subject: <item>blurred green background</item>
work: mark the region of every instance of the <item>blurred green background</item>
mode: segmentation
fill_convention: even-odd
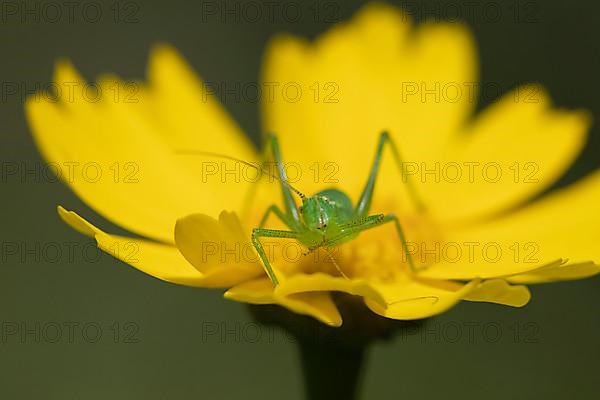
[[[52,243],[74,248],[73,257],[65,253],[53,262],[47,257],[9,255],[4,250],[0,271],[0,398],[7,399],[270,399],[302,399],[302,381],[294,343],[282,332],[255,326],[243,305],[223,300],[219,291],[180,287],[155,280],[104,254],[93,262],[88,260],[97,255],[89,241],[62,223],[54,210],[58,203],[77,211],[111,232],[123,232],[88,209],[64,184],[15,176],[2,178],[0,242],[51,250]],[[600,388],[598,373],[600,325],[600,277],[581,281],[531,287],[534,299],[522,310],[486,304],[464,303],[432,321],[424,334],[413,333],[377,344],[371,350],[361,397],[370,399],[461,398],[465,399],[596,398]],[[273,21],[252,22],[203,14],[207,3],[220,7],[243,7],[243,2],[153,1],[88,2],[104,13],[98,22],[88,22],[76,10],[73,24],[65,17],[56,22],[12,15],[12,7],[41,7],[45,2],[0,2],[0,81],[32,87],[50,82],[55,59],[68,56],[88,79],[108,71],[130,79],[143,79],[148,50],[157,41],[168,41],[177,47],[208,82],[256,82],[265,44],[274,33],[285,31],[312,38],[337,21],[347,20],[361,5],[359,1],[282,2],[300,9],[304,16],[294,23],[276,13]],[[600,113],[600,3],[589,1],[451,1],[401,2],[420,20],[429,17],[459,19],[469,24],[478,41],[483,85],[496,84],[502,92],[524,82],[539,82],[547,87],[558,106],[588,108],[597,120]],[[9,94],[4,85],[0,105],[0,162],[7,164],[43,165],[23,118],[23,93]],[[600,132],[595,123],[585,152],[560,183],[570,182],[599,166]],[[258,103],[231,101],[225,106],[253,139],[259,135]],[[479,109],[494,100],[494,90],[483,94]]]

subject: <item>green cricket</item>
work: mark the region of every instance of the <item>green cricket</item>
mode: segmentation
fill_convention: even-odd
[[[327,248],[345,243],[355,238],[362,232],[389,223],[394,224],[410,269],[416,271],[413,259],[407,248],[406,237],[396,214],[369,214],[378,173],[384,148],[387,144],[391,150],[397,165],[402,175],[402,161],[397,146],[386,131],[380,135],[375,155],[367,181],[355,207],[348,195],[339,189],[331,188],[325,189],[311,196],[307,196],[294,187],[288,182],[277,137],[273,135],[269,136],[266,142],[265,153],[270,149],[279,176],[275,176],[248,162],[224,155],[198,151],[192,153],[219,157],[236,161],[265,173],[279,181],[283,199],[284,211],[274,204],[268,207],[258,227],[253,229],[251,236],[252,243],[260,258],[265,271],[275,287],[279,286],[279,280],[273,269],[261,243],[261,238],[277,238],[294,239],[309,250],[304,254],[306,255],[320,248]],[[288,230],[269,229],[264,227],[271,213],[284,223]],[[406,180],[410,196],[421,213],[424,208],[409,180]],[[293,195],[296,194],[301,202],[299,207]],[[336,264],[336,268],[343,275],[343,273]]]

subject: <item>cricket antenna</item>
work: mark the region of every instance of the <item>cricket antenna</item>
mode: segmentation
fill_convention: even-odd
[[[426,299],[433,300],[432,304],[435,304],[440,300],[438,296],[435,296],[431,295],[429,296],[422,296],[404,299],[393,301],[386,304],[391,305],[400,303],[422,300]]]
[[[335,267],[342,277],[348,280],[349,278],[341,269],[340,267],[332,255],[333,254],[328,252],[327,255]]]
[[[269,171],[265,169],[246,161],[227,155],[218,153],[202,151],[198,150],[176,150],[175,153],[185,155],[203,155],[213,157],[226,159],[243,164],[269,176],[279,181],[285,185],[302,199],[304,199],[306,196],[301,192],[284,179],[281,178],[273,174]]]

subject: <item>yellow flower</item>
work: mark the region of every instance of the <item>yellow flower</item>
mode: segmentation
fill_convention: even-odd
[[[313,43],[287,36],[277,38],[268,47],[264,65],[261,101],[264,131],[279,135],[284,160],[303,174],[293,184],[305,193],[314,193],[334,183],[356,200],[365,183],[380,132],[387,129],[398,144],[405,161],[405,172],[428,209],[425,214],[417,212],[390,154],[385,153],[373,203],[373,213],[397,213],[403,226],[419,272],[410,273],[393,225],[374,228],[336,250],[334,264],[321,252],[297,259],[278,250],[272,262],[281,284],[275,289],[249,244],[250,234],[270,204],[281,198],[277,182],[239,180],[240,164],[176,153],[183,148],[217,152],[255,163],[261,156],[203,83],[173,48],[162,44],[151,52],[147,84],[139,84],[134,103],[112,96],[126,85],[111,75],[97,80],[104,96],[93,103],[82,90],[74,90],[72,98],[62,95],[59,102],[29,98],[25,107],[37,143],[47,161],[59,166],[97,167],[105,176],[63,175],[65,182],[97,213],[146,239],[109,235],[71,211],[58,207],[61,218],[78,231],[95,239],[102,250],[161,280],[190,286],[227,288],[225,298],[250,303],[279,305],[337,327],[343,323],[330,292],[339,291],[362,297],[372,312],[394,319],[419,319],[441,313],[462,300],[522,306],[531,299],[526,284],[582,278],[598,274],[600,211],[600,174],[596,173],[569,187],[528,202],[555,182],[573,161],[585,143],[590,120],[586,112],[559,110],[550,105],[547,93],[536,86],[519,87],[473,118],[477,70],[473,39],[463,25],[434,23],[412,26],[407,15],[383,5],[369,5],[350,22],[336,26]],[[55,84],[83,87],[85,82],[68,62],[61,62],[56,67]],[[232,175],[223,176],[203,167],[229,168]],[[253,201],[244,196],[254,186]]]

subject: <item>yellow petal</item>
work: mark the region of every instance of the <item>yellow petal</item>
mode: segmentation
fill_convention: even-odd
[[[154,52],[152,74],[157,87],[143,87],[138,84],[125,88],[125,84],[115,78],[105,77],[101,79],[102,97],[98,102],[90,102],[82,94],[87,83],[70,64],[62,62],[57,65],[55,82],[63,91],[57,104],[43,98],[30,97],[26,104],[27,117],[37,143],[45,158],[79,197],[103,216],[133,232],[165,242],[172,242],[172,229],[177,218],[200,210],[216,216],[224,206],[235,210],[241,205],[245,183],[238,172],[223,178],[223,166],[218,159],[207,160],[196,156],[176,154],[176,148],[207,150],[217,151],[252,160],[255,156],[247,142],[222,111],[217,113],[213,98],[203,103],[187,104],[194,95],[189,93],[184,82],[192,77],[184,73],[186,67],[180,59],[167,49]],[[201,119],[184,118],[187,126],[174,125],[170,113],[174,107],[188,114],[200,115]],[[189,91],[201,97],[194,82],[189,82]],[[169,89],[165,88],[170,75],[175,85]],[[172,101],[170,108],[164,109],[164,97]],[[173,90],[182,90],[181,96],[177,97]],[[235,163],[228,163],[228,169],[236,168]],[[69,87],[74,96],[69,96]]]
[[[337,291],[368,298],[382,305],[386,304],[385,300],[381,294],[368,282],[362,279],[348,279],[329,275],[322,273],[316,273],[308,274],[298,273],[290,276],[283,276],[275,292],[280,295],[285,296],[293,294],[300,293],[323,291]]]
[[[340,326],[342,323],[342,318],[336,306],[332,300],[329,292],[320,292],[300,293],[287,296],[280,295],[275,292],[272,282],[268,279],[263,278],[244,283],[229,289],[224,296],[229,299],[242,302],[254,304],[278,304],[296,313],[311,316],[328,325],[333,326]]]
[[[420,276],[441,279],[456,279],[467,280],[477,277],[486,278],[510,276],[509,280],[520,283],[540,282],[562,278],[569,279],[590,276],[599,272],[600,248],[600,211],[597,206],[600,195],[600,172],[596,172],[572,185],[553,192],[539,200],[508,215],[479,225],[448,232],[446,241],[459,244],[476,243],[479,250],[473,253],[475,257],[471,259],[465,256],[458,262],[448,262],[435,264],[420,273]],[[489,245],[500,250],[501,257],[493,262],[480,250]],[[568,259],[569,264],[563,263]]]
[[[443,85],[476,81],[475,46],[469,33],[461,24],[424,24],[414,30],[408,16],[395,8],[380,4],[365,6],[349,23],[336,26],[312,44],[288,36],[276,38],[267,50],[262,77],[264,84],[274,88],[274,96],[261,97],[265,131],[280,135],[284,157],[289,164],[298,163],[302,174],[297,181],[300,188],[309,192],[320,189],[325,185],[338,182],[342,188],[355,196],[366,179],[366,171],[371,163],[379,134],[386,129],[396,139],[405,158],[420,160],[434,156],[472,110],[474,101],[463,95],[456,102],[442,101],[431,95],[421,98],[421,88],[430,89]],[[389,181],[382,172],[378,190],[397,191],[399,176],[392,167]],[[408,95],[416,87],[419,94]],[[392,163],[389,153],[385,164]]]
[[[419,277],[426,278],[460,280],[468,280],[476,278],[486,279],[499,278],[507,278],[544,270],[546,268],[563,264],[567,260],[557,259],[545,264],[541,264],[537,262],[516,262],[512,261],[513,253],[512,249],[514,244],[506,244],[503,246],[497,242],[491,242],[491,246],[487,247],[489,243],[480,241],[462,242],[469,245],[464,247],[460,261],[444,261],[427,266],[418,272]],[[491,262],[492,258],[485,255],[488,251],[495,255],[497,250],[502,256],[502,262]],[[472,254],[467,253],[473,249],[478,250],[472,250]],[[527,249],[530,249],[529,243]],[[454,244],[459,242],[451,242]]]
[[[228,287],[244,281],[249,276],[240,274],[234,269],[226,269],[214,270],[204,274],[188,263],[175,246],[157,243],[146,240],[107,234],[91,224],[72,211],[68,211],[59,206],[58,213],[65,222],[78,231],[95,239],[100,249],[143,272],[159,279],[169,282],[188,286],[203,287]]]
[[[178,248],[187,260],[202,273],[207,273],[221,269],[235,270],[237,274],[251,279],[265,273],[252,245],[243,231],[239,220],[235,213],[222,211],[218,220],[202,214],[194,214],[178,220],[175,229],[175,241]]]
[[[427,280],[408,279],[386,284],[377,285],[378,290],[383,293],[387,303],[387,308],[369,299],[365,301],[367,305],[373,312],[389,318],[403,320],[410,320],[426,318],[442,313],[451,308],[469,293],[478,286],[479,280],[474,280],[464,285],[448,281],[439,281]]]
[[[600,265],[592,262],[572,263],[564,262],[566,263],[555,263],[547,267],[538,269],[525,273],[506,277],[506,280],[513,283],[531,284],[540,283],[545,283],[558,281],[573,280],[587,278],[596,275],[600,272]]]
[[[152,49],[148,70],[150,106],[147,110],[155,119],[155,123],[161,127],[160,134],[174,150],[198,150],[221,153],[248,161],[255,161],[257,156],[253,145],[220,102],[219,89],[214,82],[204,82],[175,48],[166,44],[159,44]],[[201,166],[201,161],[218,161],[218,165],[224,160],[206,159],[188,156],[181,159],[197,172]],[[235,175],[231,174],[227,176],[224,183],[235,183],[242,184],[243,180],[238,178],[236,183]],[[229,170],[235,170],[236,164],[227,163]]]
[[[516,307],[521,307],[527,304],[531,298],[531,294],[526,286],[515,286],[509,285],[504,279],[496,279],[483,282],[463,297],[463,300],[482,302],[489,302]]]
[[[574,161],[584,146],[591,121],[590,115],[581,111],[568,111],[551,108],[549,97],[539,85],[531,85],[518,88],[502,97],[498,102],[488,107],[462,135],[458,136],[446,150],[446,156],[436,164],[424,165],[437,173],[423,174],[425,167],[421,165],[415,176],[425,183],[423,191],[431,212],[441,221],[454,221],[477,218],[497,213],[524,202],[553,184]]]

